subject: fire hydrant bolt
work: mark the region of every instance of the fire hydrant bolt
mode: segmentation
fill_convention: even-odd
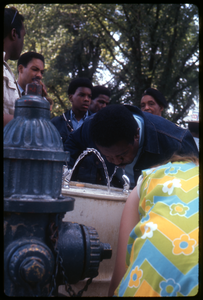
[[[45,269],[44,265],[41,259],[35,257],[31,257],[33,258],[26,259],[22,262],[20,270],[21,275],[23,279],[27,282],[32,283],[36,283],[41,281],[46,272]]]

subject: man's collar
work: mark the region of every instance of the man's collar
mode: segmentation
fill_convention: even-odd
[[[21,95],[24,91],[21,86],[20,86],[18,82],[17,82]]]
[[[158,139],[156,127],[150,119],[151,114],[147,113],[141,111],[137,106],[125,105],[125,107],[129,109],[133,115],[134,114],[140,116],[142,116],[144,121],[144,130],[145,134],[144,141],[144,150],[151,153],[155,153],[158,154],[160,150],[159,148],[159,144]]]
[[[75,115],[73,111],[72,110],[71,108],[70,113],[70,117],[71,119],[76,117],[75,116]],[[88,109],[87,111],[81,119],[86,119],[84,118],[88,117]]]
[[[73,119],[71,118],[75,117],[75,115],[72,110],[71,108],[70,110],[70,118]]]

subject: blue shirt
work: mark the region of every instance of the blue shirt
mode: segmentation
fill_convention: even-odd
[[[79,128],[83,123],[88,116],[88,110],[83,117],[78,121],[75,117],[75,115],[71,109],[70,111],[70,119],[72,123],[73,129],[75,130]]]
[[[18,83],[17,81],[17,83],[21,94],[21,96],[24,91]]]

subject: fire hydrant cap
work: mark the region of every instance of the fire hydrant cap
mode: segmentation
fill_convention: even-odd
[[[15,102],[15,107],[27,107],[43,108],[49,110],[50,110],[50,106],[49,102],[41,97],[42,96],[36,95],[26,95],[24,96],[23,96]]]

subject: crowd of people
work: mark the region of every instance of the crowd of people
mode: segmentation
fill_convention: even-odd
[[[132,105],[110,104],[111,93],[109,89],[103,86],[94,86],[88,78],[75,78],[70,81],[67,93],[72,106],[61,115],[53,118],[51,122],[57,129],[63,142],[64,150],[70,152],[70,161],[67,167],[72,168],[79,155],[87,148],[96,148],[104,158],[110,176],[115,172],[115,166],[119,167],[113,177],[112,185],[116,187],[123,187],[122,177],[124,172],[130,179],[132,192],[126,202],[121,221],[116,264],[109,291],[110,296],[160,296],[194,295],[198,288],[198,163],[199,152],[194,139],[190,131],[182,128],[162,117],[162,111],[169,106],[164,96],[157,90],[150,87],[144,91],[140,103],[140,108]],[[43,55],[35,52],[28,52],[21,54],[25,34],[24,17],[14,8],[4,8],[3,80],[3,114],[4,126],[14,118],[15,100],[25,95],[27,84],[37,80],[42,86],[42,97],[50,103],[50,110],[54,104],[52,99],[48,96],[46,87],[42,81],[45,63]],[[96,156],[92,153],[83,159],[74,171],[72,180],[98,184],[106,184],[103,166]],[[7,62],[9,60],[17,60],[18,79],[16,79]],[[187,180],[191,182],[187,188]]]

